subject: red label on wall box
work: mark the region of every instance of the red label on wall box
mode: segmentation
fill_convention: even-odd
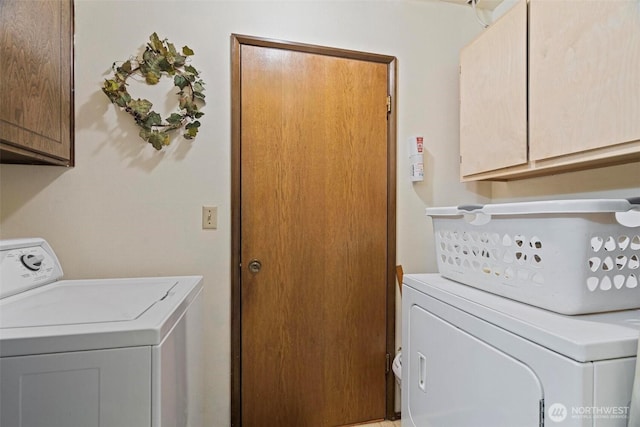
[[[417,152],[419,153],[423,153],[423,137],[418,137],[416,138],[417,148]]]

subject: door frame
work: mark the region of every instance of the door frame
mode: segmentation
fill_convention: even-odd
[[[392,56],[354,51],[245,35],[231,34],[231,41],[231,414],[231,426],[241,426],[241,300],[241,129],[241,46],[246,45],[282,49],[387,64],[388,73],[387,88],[390,98],[390,111],[387,116],[387,153],[388,157],[387,170],[387,255],[386,351],[390,356],[386,381],[386,419],[396,419],[394,407],[395,393],[395,380],[390,365],[395,352],[395,323],[396,293],[395,289],[396,241],[396,72],[397,60]]]

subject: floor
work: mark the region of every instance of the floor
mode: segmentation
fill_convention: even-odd
[[[401,423],[400,419],[395,421],[384,421],[376,422],[368,424],[359,425],[356,427],[401,427]]]

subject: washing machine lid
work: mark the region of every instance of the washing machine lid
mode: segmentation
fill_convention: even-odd
[[[437,274],[410,274],[404,276],[403,284],[492,324],[561,354],[580,362],[585,362],[636,356],[640,329],[640,310],[632,310],[575,316],[563,315],[512,300],[452,281]]]
[[[81,281],[63,281],[51,286],[43,286],[30,293],[24,293],[6,302],[0,302],[0,324],[2,328],[16,328],[86,324],[104,322],[122,322],[131,321],[139,317],[152,306],[166,296],[169,291],[176,285],[175,281],[160,281],[154,282],[146,282],[134,284],[127,282],[115,282],[105,281],[89,283]]]
[[[0,300],[0,356],[9,356],[91,350],[160,344],[164,337],[183,314],[202,288],[202,276],[178,276],[122,279],[70,280],[55,282]]]

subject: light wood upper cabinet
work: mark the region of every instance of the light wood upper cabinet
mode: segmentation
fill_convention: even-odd
[[[461,174],[465,176],[527,163],[527,40],[526,36],[527,20],[527,4],[523,0],[460,52],[460,156]]]
[[[73,2],[69,0],[36,1],[0,1],[0,51],[2,55],[2,72],[0,80],[0,160],[4,163],[21,163],[73,165]]]
[[[637,0],[623,1],[534,1],[530,3],[530,38],[529,52],[530,70],[529,87],[531,160],[539,160],[634,141],[640,139],[640,4]]]
[[[501,33],[503,39],[520,39],[527,36],[527,27],[511,27],[509,35],[500,28],[504,20],[521,19],[523,9],[527,15],[527,4],[524,0],[516,5],[461,52],[461,179],[465,181],[485,179],[515,179],[640,160],[640,5],[637,0],[595,0],[585,1],[563,0],[528,0],[528,44],[522,59],[529,71],[524,87],[512,87],[511,79],[522,80],[519,67],[504,62],[504,58],[514,57],[513,52],[496,49],[485,49],[483,62],[469,63],[466,58],[481,44],[478,40],[496,38],[492,33]],[[490,72],[492,67],[495,74],[504,76],[493,86],[479,91],[465,81],[475,74]],[[486,131],[467,128],[470,114],[479,115],[482,104],[488,116],[483,124],[493,123],[492,140],[486,137]],[[512,150],[527,149],[527,159],[512,160],[504,144],[513,144]],[[520,100],[528,85],[527,101],[528,111],[514,110],[513,100]],[[512,128],[522,129],[522,118],[529,124],[524,138],[514,138]],[[507,103],[495,94],[504,90],[507,84],[513,99]],[[475,155],[470,167],[466,166],[466,152]],[[496,157],[505,159],[503,163],[496,162]],[[480,147],[471,152],[470,146]]]

